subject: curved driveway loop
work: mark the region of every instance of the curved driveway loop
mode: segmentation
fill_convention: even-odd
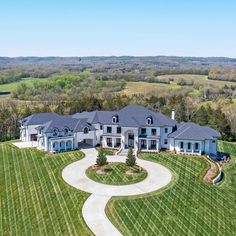
[[[145,160],[137,159],[137,164],[141,166],[147,170],[148,174],[147,178],[140,182],[135,184],[118,186],[102,184],[94,181],[88,178],[85,173],[86,169],[96,163],[97,153],[96,149],[92,148],[84,149],[80,150],[85,153],[86,157],[67,166],[63,169],[62,174],[63,179],[70,185],[78,189],[82,190],[86,192],[91,193],[90,197],[87,199],[83,207],[82,212],[85,221],[93,233],[98,236],[115,235],[122,235],[114,226],[109,220],[106,216],[105,211],[105,207],[107,203],[112,196],[127,196],[144,194],[155,191],[163,187],[168,184],[171,180],[172,175],[170,171],[165,167],[157,163],[151,162]],[[108,156],[108,162],[125,162],[126,157],[120,156]]]

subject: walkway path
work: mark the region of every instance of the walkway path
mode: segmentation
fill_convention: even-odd
[[[78,189],[82,190],[91,194],[83,206],[82,213],[85,221],[94,234],[98,236],[115,235],[121,235],[120,233],[109,220],[106,216],[105,211],[105,207],[107,203],[112,196],[128,196],[135,195],[144,194],[155,191],[163,187],[168,184],[171,180],[171,172],[165,167],[159,164],[152,162],[147,161],[140,159],[137,160],[137,164],[141,166],[147,170],[148,174],[147,178],[142,181],[141,182],[129,185],[118,186],[101,184],[90,179],[86,176],[85,172],[87,168],[96,163],[97,151],[93,148],[81,150],[85,153],[86,157],[67,166],[63,169],[62,176],[65,181],[70,185]],[[120,156],[108,156],[108,162],[125,162],[126,157]]]

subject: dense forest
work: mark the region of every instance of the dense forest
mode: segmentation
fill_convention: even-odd
[[[202,125],[207,125],[220,131],[224,140],[236,140],[236,59],[222,58],[195,58],[173,57],[100,57],[68,58],[50,57],[52,58],[22,57],[20,58],[0,58],[0,85],[14,85],[10,96],[0,96],[0,141],[19,138],[19,120],[24,117],[36,112],[54,111],[65,115],[77,112],[106,109],[111,110],[119,109],[128,104],[137,104],[146,106],[154,110],[158,110],[169,116],[172,109],[176,109],[176,121],[192,121]],[[131,83],[139,84],[139,82],[151,83],[152,90],[147,90],[145,94],[141,93],[123,93],[124,89]],[[159,90],[153,87],[154,83],[160,86]],[[167,90],[166,94],[161,93],[163,89]]]

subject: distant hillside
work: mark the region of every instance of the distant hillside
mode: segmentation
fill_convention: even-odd
[[[205,68],[222,66],[231,67],[236,67],[236,59],[231,58],[217,57],[211,57],[207,58],[201,57],[181,57],[167,56],[145,57],[139,57],[123,56],[121,57],[15,57],[17,58],[0,57],[0,68],[3,68],[19,66],[43,66],[62,65],[66,67],[68,66],[83,65],[108,65],[113,67],[116,66],[124,66],[126,67],[131,65],[138,68],[141,64],[149,67],[154,67],[158,66],[165,67],[181,67],[185,66],[194,67],[203,67]]]

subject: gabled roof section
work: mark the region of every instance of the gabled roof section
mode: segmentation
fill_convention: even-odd
[[[94,131],[95,129],[91,124],[87,122],[87,119],[77,119],[73,118],[70,116],[60,116],[38,127],[39,130],[41,128],[43,132],[47,133],[49,132],[53,132],[54,129],[59,129],[57,130],[62,131],[65,129],[63,128],[68,128],[70,130],[74,132],[82,132],[85,127],[87,127],[90,129],[88,130]]]
[[[130,105],[128,105],[119,111],[120,119],[122,118],[123,124],[121,125],[128,126],[132,125],[133,122],[134,124],[134,119],[137,126],[147,126],[147,118],[151,118],[153,122],[152,123],[152,124],[148,126],[175,126],[177,122],[159,112],[155,112],[146,108],[142,106]]]
[[[200,141],[207,140],[211,140],[215,138],[219,138],[221,136],[220,133],[213,129],[205,126],[201,126],[197,124],[190,122],[186,122],[188,123],[182,123],[178,125],[178,129],[174,132],[168,135],[169,138],[174,138],[178,140],[202,140]]]
[[[50,113],[40,113],[32,114],[32,115],[27,117],[23,119],[22,120],[24,126],[33,125],[38,125],[43,124],[49,121],[58,117],[60,117],[60,115],[57,115],[59,114],[52,112],[48,112]]]
[[[87,122],[95,124],[96,123],[98,123],[97,111],[93,111],[91,112],[87,112],[77,113],[73,115],[72,114],[72,118],[81,119],[87,119]]]
[[[137,106],[129,105],[120,110],[116,111],[103,111],[87,112],[77,113],[71,117],[79,119],[87,118],[87,121],[92,124],[100,123],[101,124],[112,125],[112,117],[117,116],[118,116],[118,122],[115,124],[125,127],[136,127],[147,126],[146,118],[151,117],[153,121],[151,125],[148,126],[175,126],[176,122],[175,121],[159,112],[154,112],[142,106]]]

